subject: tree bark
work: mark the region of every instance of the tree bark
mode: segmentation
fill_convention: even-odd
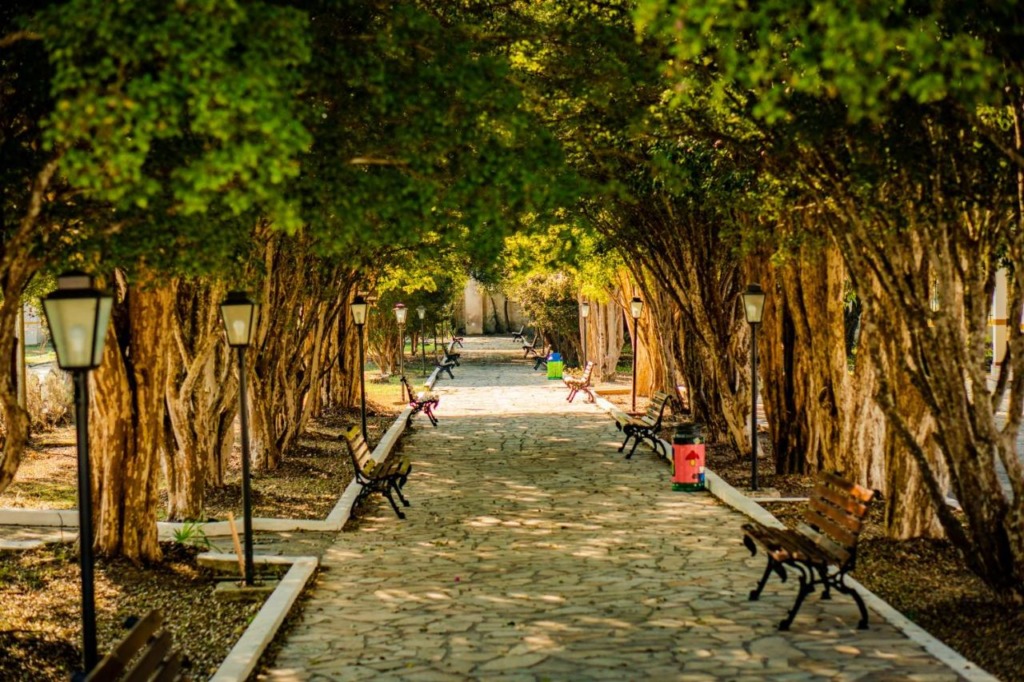
[[[96,526],[95,544],[98,552],[110,556],[123,556],[136,561],[157,561],[161,557],[156,526],[158,502],[159,452],[162,444],[165,414],[165,395],[174,351],[170,328],[175,292],[175,284],[160,283],[146,273],[138,273],[129,284],[122,274],[118,276],[118,294],[101,367],[92,373],[94,384],[90,399],[97,417],[90,420],[90,437],[94,463]]]
[[[219,307],[226,295],[226,287],[221,283],[199,281],[180,284],[177,289],[171,322],[175,344],[166,392],[167,418],[165,422],[162,464],[168,491],[168,519],[173,520],[202,519],[206,486],[223,487],[227,463],[234,441],[234,421],[237,414],[237,380],[230,350],[225,342]]]

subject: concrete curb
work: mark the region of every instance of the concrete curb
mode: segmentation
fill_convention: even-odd
[[[860,593],[867,606],[901,632],[909,639],[919,645],[957,674],[972,682],[998,682],[998,679],[934,637],[848,575],[846,581]],[[782,528],[786,526],[765,509],[710,470],[705,469],[705,483],[709,492],[724,503],[763,525]],[[594,405],[608,412],[618,423],[625,414],[608,401],[598,397]],[[670,453],[672,447],[662,439]]]
[[[253,620],[228,654],[214,675],[210,678],[211,682],[242,682],[248,679],[266,648],[273,639],[290,610],[313,574],[318,564],[317,557],[274,557],[275,561],[266,561],[262,563],[291,563],[291,567],[274,590],[266,600]],[[236,564],[237,558],[232,554],[219,555],[208,554],[203,556],[217,558],[222,556]]]

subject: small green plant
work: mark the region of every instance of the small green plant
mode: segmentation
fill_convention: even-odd
[[[206,549],[211,549],[211,543],[209,539],[206,535],[201,524],[193,521],[187,521],[179,529],[174,530],[174,538],[177,543],[184,545],[190,545]]]

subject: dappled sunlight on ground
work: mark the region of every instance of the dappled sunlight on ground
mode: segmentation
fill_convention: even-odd
[[[763,556],[751,557],[740,542],[743,517],[724,508],[708,494],[672,492],[668,465],[642,446],[631,461],[616,451],[622,439],[611,420],[589,404],[566,402],[562,382],[550,382],[523,361],[473,363],[475,339],[467,339],[463,366],[437,387],[442,396],[437,429],[416,428],[401,447],[414,464],[405,492],[412,504],[402,522],[378,498],[365,503],[356,532],[346,533],[325,557],[327,568],[305,616],[277,658],[282,672],[302,668],[309,679],[386,679],[661,680],[812,678],[906,679],[916,674],[937,680],[956,678],[875,616],[870,632],[856,632],[857,607],[841,594],[826,603],[812,595],[787,636],[774,630],[795,596],[791,584],[770,583],[758,603],[746,599],[763,566]]]

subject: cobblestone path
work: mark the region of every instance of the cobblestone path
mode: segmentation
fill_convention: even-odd
[[[795,596],[794,586],[771,581],[758,603],[745,598],[763,569],[763,556],[751,558],[740,542],[743,517],[707,495],[672,492],[666,465],[642,447],[631,462],[615,451],[620,439],[610,418],[581,400],[569,405],[561,382],[547,381],[522,360],[502,362],[473,348],[514,347],[509,340],[468,339],[464,357],[478,355],[438,385],[440,425],[434,430],[420,417],[402,443],[415,468],[405,490],[412,503],[406,521],[397,520],[386,503],[372,502],[359,511],[362,520],[341,536],[322,558],[325,570],[263,680],[872,680],[955,680],[959,677],[874,614],[869,631],[856,631],[857,612],[852,600],[837,594],[829,603],[811,595],[788,634],[774,630]]]

